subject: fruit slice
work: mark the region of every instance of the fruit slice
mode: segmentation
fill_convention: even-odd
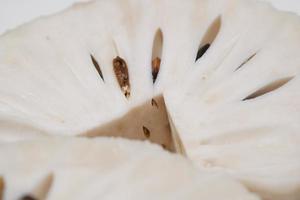
[[[51,17],[42,18],[3,35],[0,40],[0,140],[9,141],[47,135],[122,136],[133,139],[146,139],[161,144],[169,150],[173,149],[169,125],[161,93],[189,68],[194,62],[198,46],[198,42],[207,29],[219,15],[225,2],[217,0],[208,2],[195,0],[184,2],[177,0],[173,2],[171,8],[168,1],[108,0],[102,0],[89,3],[76,5],[64,12]],[[212,7],[217,1],[219,6]],[[180,20],[176,20],[180,11]],[[178,30],[179,25],[182,29]]]
[[[298,17],[287,13],[279,13],[269,8],[258,5],[252,12],[252,7],[239,7],[237,3],[232,9],[232,17],[224,18],[218,38],[202,58],[190,72],[186,74],[189,79],[174,86],[177,90],[168,90],[165,95],[165,99],[175,137],[177,141],[177,151],[183,152],[199,166],[213,170],[224,171],[235,176],[240,180],[252,191],[258,192],[265,199],[280,199],[295,200],[300,198],[300,59],[300,21]],[[230,31],[235,31],[236,35],[231,35]],[[255,12],[255,16],[249,14]]]
[[[5,184],[4,193],[4,199],[53,199],[57,200],[64,199],[200,199],[214,200],[225,199],[231,200],[235,199],[252,200],[258,199],[255,195],[251,194],[240,184],[228,177],[214,173],[207,173],[196,169],[191,162],[180,156],[169,153],[158,146],[144,142],[135,142],[122,139],[111,139],[103,137],[94,139],[76,138],[53,138],[0,144],[0,173]]]
[[[75,6],[65,12],[32,22],[4,35],[0,39],[0,140],[7,141],[30,138],[47,135],[120,136],[136,139],[148,139],[173,151],[173,143],[164,101],[162,94],[166,97],[176,150],[185,153],[200,166],[206,166],[228,172],[239,178],[252,190],[258,192],[266,199],[299,199],[299,128],[299,48],[299,18],[290,14],[277,12],[265,4],[244,0],[193,0],[187,1],[175,0],[171,3],[167,0],[103,0]]]

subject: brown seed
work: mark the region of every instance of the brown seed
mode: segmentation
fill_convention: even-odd
[[[2,177],[0,177],[0,200],[4,199],[3,198],[4,189],[5,185],[4,181]]]
[[[152,60],[152,72],[153,84],[156,80],[157,76],[160,69],[161,59],[158,57],[156,57],[156,58]]]
[[[149,138],[150,137],[150,133],[149,129],[144,126],[143,127],[143,131],[146,138]]]
[[[151,105],[156,107],[157,109],[158,107],[158,106],[157,102],[153,99],[151,101]]]
[[[129,98],[130,94],[130,86],[129,77],[128,68],[126,63],[121,57],[117,56],[117,57],[113,59],[113,68],[117,79],[120,87],[126,98]]]

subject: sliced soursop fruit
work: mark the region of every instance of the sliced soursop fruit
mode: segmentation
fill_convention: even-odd
[[[246,7],[235,4],[232,8],[231,13],[232,17],[224,18],[218,37],[206,53],[186,75],[189,79],[173,85],[176,90],[167,90],[164,95],[169,115],[176,141],[176,149],[192,159],[199,167],[219,171],[224,171],[234,176],[244,183],[252,191],[258,192],[265,199],[280,199],[295,200],[300,198],[300,63],[300,22],[299,17],[288,13],[279,13],[264,5],[252,4],[253,6]],[[228,34],[237,27],[235,34]]]
[[[122,136],[134,139],[148,140],[158,143],[172,151],[173,147],[169,124],[165,109],[162,93],[165,89],[185,73],[193,65],[196,58],[200,40],[212,24],[217,24],[211,31],[214,36],[221,23],[220,15],[226,8],[231,6],[235,1],[204,1],[194,0],[187,2],[176,0],[171,3],[167,1],[109,0],[101,0],[89,3],[76,5],[66,11],[50,17],[45,17],[6,33],[0,39],[0,141],[10,141],[48,135]],[[212,39],[209,33],[205,40],[209,43]]]
[[[247,191],[241,184],[227,176],[216,173],[209,173],[199,170],[189,161],[183,157],[164,151],[161,147],[145,142],[136,142],[123,139],[114,139],[102,137],[93,139],[79,138],[48,138],[0,144],[0,174],[4,186],[1,188],[4,200],[25,199],[45,199],[49,200],[84,199],[179,199],[202,199],[217,200],[221,199],[232,200],[258,200],[259,198]]]
[[[238,178],[251,190],[257,192],[265,199],[300,199],[300,141],[299,137],[300,123],[299,65],[300,61],[299,48],[300,18],[290,14],[276,11],[268,5],[254,0],[192,0],[188,1],[148,0],[100,0],[89,3],[76,5],[64,12],[52,16],[39,19],[7,33],[0,37],[0,140],[5,142],[51,136],[118,136],[155,142],[170,150],[183,153],[191,159],[201,168],[228,173]]]

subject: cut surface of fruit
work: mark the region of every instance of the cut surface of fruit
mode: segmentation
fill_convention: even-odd
[[[54,138],[31,140],[0,144],[0,173],[5,183],[4,194],[4,200],[23,199],[45,199],[50,200],[87,199],[184,199],[235,200],[258,200],[259,198],[247,191],[241,184],[226,176],[216,173],[209,173],[198,170],[190,161],[179,155],[175,155],[165,151],[161,147],[145,142],[136,142],[123,139],[114,139],[102,137],[93,139],[79,138]]]
[[[185,154],[202,169],[225,172],[239,179],[252,191],[259,193],[266,200],[296,200],[300,198],[300,80],[299,76],[300,66],[300,18],[290,14],[276,11],[268,5],[254,0],[142,0],[100,0],[88,3],[76,5],[64,12],[49,17],[45,17],[6,33],[0,37],[0,141],[28,140],[39,137],[58,136],[120,136],[132,139],[147,140],[157,143],[167,149]],[[39,180],[47,185],[52,176],[50,171],[44,176],[49,178]]]
[[[162,93],[192,67],[197,56],[197,63],[217,37],[222,25],[221,14],[231,7],[236,1],[215,0],[207,1],[193,0],[189,2],[184,2],[177,0],[172,2],[156,0],[152,1],[148,0],[141,2],[137,0],[101,0],[88,3],[78,4],[63,12],[52,16],[39,19],[0,36],[0,141],[11,141],[49,135],[116,136],[121,136],[133,139],[148,140],[159,144],[172,151],[174,147]],[[180,20],[175,20],[180,12]]]
[[[231,12],[232,17],[224,18],[218,38],[196,65],[186,75],[189,79],[174,85],[177,90],[167,90],[164,95],[166,104],[176,141],[176,149],[192,159],[199,167],[214,170],[227,172],[242,181],[252,191],[258,192],[265,200],[296,200],[300,198],[300,58],[300,21],[298,17],[287,13],[279,13],[266,6],[253,4],[249,1],[248,7],[242,6],[242,2],[233,6]],[[230,36],[230,32],[236,33]]]
[[[172,139],[163,100],[161,96],[164,90],[187,71],[195,61],[196,53],[199,47],[199,41],[219,16],[227,2],[218,0],[208,1],[193,0],[189,2],[173,1],[170,7],[169,1],[151,0],[142,1],[134,0],[101,0],[88,3],[75,5],[64,12],[52,16],[39,19],[4,34],[0,39],[0,141],[11,141],[47,135],[120,136],[136,139],[149,140],[173,150]],[[211,36],[203,42],[212,42]],[[180,20],[175,19],[179,12]],[[212,30],[216,29],[214,25]]]

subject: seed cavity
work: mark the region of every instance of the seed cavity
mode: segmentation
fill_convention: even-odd
[[[252,55],[243,62],[239,67],[235,69],[235,71],[239,70],[241,68],[252,59],[258,54],[256,53],[255,53]]]
[[[117,57],[113,59],[113,66],[114,72],[118,81],[120,87],[122,91],[126,98],[129,98],[130,96],[130,86],[129,77],[128,68],[126,63],[125,60],[118,56]]]
[[[95,58],[91,53],[90,55],[91,59],[94,66],[100,76],[103,81],[104,81],[104,79],[100,66]]]
[[[152,98],[151,103],[151,105],[156,107],[157,109],[158,107],[158,103],[155,101],[156,100]]]
[[[217,36],[220,30],[221,26],[221,16],[218,16],[209,27],[204,35],[204,36],[202,40],[200,43],[196,56],[195,62],[203,56],[207,51]]]
[[[156,80],[159,72],[160,68],[162,53],[163,39],[163,35],[161,29],[158,29],[156,32],[153,43],[152,54],[152,64],[151,62],[152,70],[152,78],[154,84]]]
[[[295,77],[287,77],[285,78],[284,78],[274,81],[259,89],[253,93],[249,95],[245,98],[242,100],[244,101],[256,98],[271,92],[276,90],[277,89],[281,88],[283,86],[293,79]]]
[[[150,136],[150,130],[144,126],[141,128],[143,128],[143,132],[146,138],[149,138]]]

